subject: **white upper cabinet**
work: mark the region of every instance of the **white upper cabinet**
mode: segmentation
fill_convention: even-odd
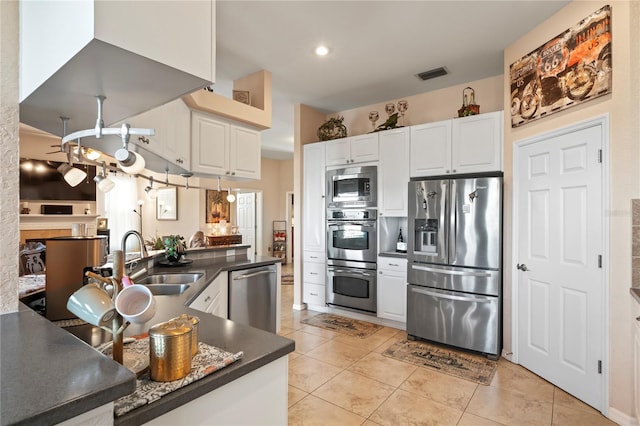
[[[450,173],[451,151],[451,119],[446,121],[417,125],[411,127],[410,146],[410,176],[414,177],[440,175]]]
[[[351,165],[351,164],[369,162],[378,160],[378,133],[367,134],[349,137],[325,142],[326,146],[326,166]]]
[[[379,151],[378,180],[378,198],[379,212],[380,216],[393,216],[406,217],[407,213],[409,169],[410,132],[408,127],[384,131],[379,133]]]
[[[323,260],[326,256],[325,213],[326,209],[325,198],[325,142],[320,142],[316,143],[303,145],[303,189],[302,212],[302,228],[303,250],[318,252]]]
[[[163,104],[208,85],[215,80],[215,0],[179,2],[161,1],[104,1],[98,0],[76,1],[20,1],[20,117],[22,122],[59,136],[63,133],[59,116],[70,117],[70,132],[94,127],[97,113],[96,95],[106,96],[103,114],[104,122],[109,125]]]
[[[191,138],[191,170],[194,174],[223,176],[228,179],[260,179],[261,173],[261,135],[258,131],[225,119],[194,111],[192,115]]]
[[[192,167],[190,163],[191,154],[190,150],[191,146],[191,114],[190,110],[180,98],[166,105],[166,110],[169,115],[166,126],[167,134],[167,138],[165,141],[165,158],[171,162],[188,170]]]
[[[452,159],[451,163],[452,173],[471,173],[502,170],[503,111],[471,116],[453,120],[452,133]]]
[[[502,130],[503,111],[489,113],[415,126],[411,127],[411,177],[415,177],[497,171],[502,170]]]
[[[184,171],[189,170],[190,166],[190,110],[180,98],[162,106],[125,120],[131,127],[146,128],[152,128],[156,131],[154,136],[132,136],[130,141],[150,152],[156,154]],[[153,170],[159,172],[164,170]]]
[[[260,179],[261,173],[261,135],[259,131],[231,124],[229,129],[230,143],[230,165],[227,176],[250,179]]]

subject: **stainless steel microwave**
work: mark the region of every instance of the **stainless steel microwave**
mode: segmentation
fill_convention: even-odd
[[[377,166],[361,166],[359,167],[351,167],[327,171],[327,208],[332,209],[355,208],[373,208],[377,207]]]

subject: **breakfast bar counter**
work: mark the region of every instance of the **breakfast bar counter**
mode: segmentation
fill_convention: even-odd
[[[209,425],[224,422],[224,415],[247,419],[247,415],[259,415],[260,407],[286,421],[287,355],[296,347],[292,340],[229,320],[188,308],[189,303],[220,273],[280,262],[276,258],[261,257],[251,260],[238,256],[209,258],[205,252],[188,255],[194,259],[192,264],[180,268],[150,267],[148,273],[189,272],[202,272],[205,276],[180,295],[156,296],[157,311],[150,324],[132,325],[125,331],[125,337],[146,332],[151,324],[167,320],[183,313],[199,317],[199,341],[231,353],[244,352],[241,359],[201,379],[114,419],[115,424],[134,425],[150,422],[171,424],[179,419],[189,423],[205,416]],[[2,409],[0,416],[0,424],[51,424],[66,420],[115,400],[135,390],[135,376],[128,370],[92,348],[110,339],[110,334],[89,324],[62,329],[25,307],[20,312],[1,316],[2,332],[1,360],[2,376]],[[284,405],[281,395],[273,407],[273,394],[284,395]]]

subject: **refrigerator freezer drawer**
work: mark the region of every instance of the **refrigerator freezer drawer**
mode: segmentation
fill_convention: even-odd
[[[501,296],[501,271],[476,269],[447,266],[424,264],[411,263],[408,269],[408,282],[422,286],[440,289],[487,295],[497,296]]]
[[[432,341],[493,355],[499,355],[501,344],[500,297],[485,296],[441,290],[409,285],[407,296],[407,331],[409,335]]]

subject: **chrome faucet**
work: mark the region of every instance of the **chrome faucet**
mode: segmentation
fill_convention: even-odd
[[[126,248],[126,242],[127,238],[131,235],[135,235],[138,240],[140,247],[141,247],[140,252],[140,259],[136,260],[140,260],[149,256],[142,236],[138,231],[134,230],[130,230],[125,233],[122,239],[122,243],[121,243],[124,261],[125,265],[127,265]],[[134,268],[137,264],[132,261],[130,264],[130,270]]]

